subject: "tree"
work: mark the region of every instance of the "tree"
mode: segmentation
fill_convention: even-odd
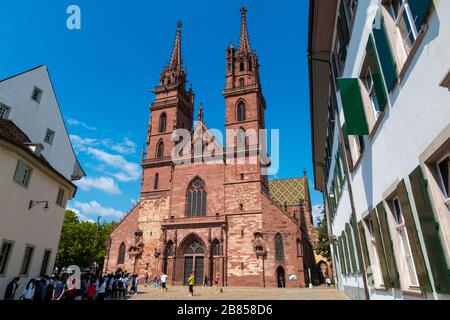
[[[66,209],[56,260],[55,264],[59,269],[72,265],[76,265],[83,269],[91,266],[95,261],[101,269],[103,262],[108,243],[109,235],[115,223],[103,223],[81,222],[73,211]]]
[[[327,259],[327,261],[331,261],[331,257],[330,244],[327,225],[327,222],[325,214],[324,214],[322,219],[319,221],[317,229],[318,231],[318,238],[317,253]]]

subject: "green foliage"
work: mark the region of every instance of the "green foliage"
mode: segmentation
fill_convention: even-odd
[[[60,241],[55,264],[60,268],[72,265],[76,265],[82,268],[90,267],[94,261],[102,268],[104,258],[108,243],[109,235],[115,223],[101,223],[81,222],[73,211],[66,209],[61,235]]]
[[[318,224],[317,231],[318,229],[318,237],[319,241],[317,247],[317,253],[321,255],[329,261],[331,261],[331,257],[330,244],[328,233],[327,223],[325,214],[324,214],[322,219]]]

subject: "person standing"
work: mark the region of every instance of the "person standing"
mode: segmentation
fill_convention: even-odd
[[[134,276],[134,280],[133,289],[134,294],[137,294],[138,292],[138,287],[140,279],[138,275],[139,274],[135,274]]]
[[[191,298],[194,294],[193,287],[194,289],[195,279],[195,275],[194,271],[192,271],[188,279],[189,291],[189,295]]]
[[[168,289],[166,285],[167,278],[168,276],[163,272],[160,277],[161,281],[161,287],[163,291],[168,291]]]
[[[96,293],[96,279],[93,277],[92,277],[89,282],[89,284],[87,290],[87,299],[90,300],[94,300],[94,297]]]
[[[24,300],[28,300],[30,301],[34,299],[35,287],[35,279],[30,279],[24,290],[22,295],[23,299]]]
[[[14,300],[16,291],[19,286],[19,282],[20,278],[19,277],[15,277],[8,285],[6,288],[4,296],[4,300]]]
[[[148,284],[149,275],[147,271],[144,276],[144,287],[147,287],[147,282]]]
[[[55,276],[55,280],[52,298],[52,300],[61,300],[63,297],[66,291],[66,287],[63,281],[62,282],[59,276]]]
[[[214,279],[214,284],[217,288],[217,292],[223,293],[223,290],[221,286],[220,285],[220,274],[221,273],[217,272]]]
[[[95,300],[103,301],[105,298],[106,287],[107,285],[106,277],[101,277],[99,280],[97,294],[97,299]]]

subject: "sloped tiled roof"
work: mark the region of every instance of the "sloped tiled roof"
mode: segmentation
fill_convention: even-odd
[[[286,202],[287,205],[298,205],[301,200],[305,200],[307,196],[307,187],[305,182],[307,178],[301,177],[303,178],[278,179],[269,181],[269,189],[270,195],[274,201],[278,203],[283,206]]]

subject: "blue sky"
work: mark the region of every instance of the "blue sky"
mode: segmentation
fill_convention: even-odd
[[[182,36],[183,61],[187,69],[188,78],[196,94],[196,110],[201,101],[204,107],[205,121],[210,128],[224,129],[225,104],[221,94],[225,80],[225,50],[231,41],[237,46],[240,32],[240,6],[246,6],[251,47],[256,49],[261,64],[260,75],[267,106],[266,127],[280,129],[280,171],[274,178],[301,177],[305,166],[310,180],[313,204],[322,203],[322,195],[313,189],[307,58],[308,1],[286,0],[160,1],[136,0],[126,1],[86,0],[58,1],[48,0],[34,1],[17,0],[0,2],[0,37],[4,44],[0,54],[0,79],[43,64],[48,65],[62,111],[80,161],[88,176],[80,187],[76,198],[68,204],[93,221],[99,216],[108,221],[115,220],[130,209],[133,201],[139,199],[141,150],[145,139],[149,113],[148,105],[154,98],[150,92],[158,82],[163,65],[169,60],[178,18],[183,21]],[[71,3],[81,7],[81,30],[68,30],[66,26],[66,9]]]

